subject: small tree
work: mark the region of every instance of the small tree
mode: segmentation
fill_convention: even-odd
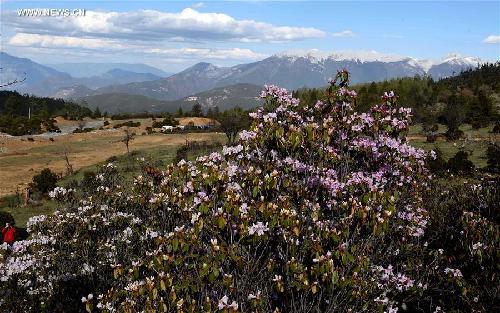
[[[468,158],[468,153],[462,150],[459,150],[453,157],[448,160],[448,167],[451,172],[456,173],[466,174],[471,173],[474,169],[475,167],[473,163]]]
[[[463,122],[464,118],[464,106],[463,99],[454,94],[448,98],[447,104],[442,115],[444,122],[447,127],[446,137],[450,140],[457,140],[463,136],[463,132],[459,128]]]
[[[447,166],[446,160],[443,158],[443,154],[441,150],[437,148],[433,150],[435,154],[434,157],[429,156],[427,159],[426,163],[429,169],[435,174],[441,174],[446,170]]]
[[[93,117],[96,118],[101,118],[102,116],[101,112],[99,108],[100,107],[96,107],[95,111],[94,109]]]
[[[134,140],[135,138],[135,133],[133,132],[128,128],[127,127],[124,131],[125,135],[121,141],[125,144],[127,150],[127,154],[130,154],[129,147],[130,141]]]
[[[183,117],[184,115],[183,111],[181,107],[179,107],[176,113],[176,116],[179,117]]]
[[[493,142],[488,145],[488,147],[486,152],[487,160],[487,166],[490,171],[495,172],[500,172],[500,144],[496,143],[497,142]]]
[[[228,144],[233,144],[236,140],[236,136],[238,132],[244,129],[249,127],[250,122],[247,111],[246,112],[240,108],[236,108],[224,111],[221,115],[220,113],[218,120],[221,124],[221,128],[224,132],[228,138]]]
[[[201,103],[200,105],[197,101],[193,106],[191,110],[191,115],[195,117],[203,117],[203,113]]]
[[[210,118],[213,118],[214,116],[213,111],[211,107],[209,107],[207,111],[207,112],[206,116]]]
[[[56,187],[57,179],[58,181],[58,176],[48,168],[46,168],[42,170],[40,174],[34,176],[33,179],[32,186],[39,191],[44,194],[45,194],[52,190]]]

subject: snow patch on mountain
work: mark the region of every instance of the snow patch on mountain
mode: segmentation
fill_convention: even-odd
[[[465,67],[475,67],[485,62],[484,61],[476,57],[461,56],[460,54],[451,54],[440,60],[424,59],[419,59],[412,57],[398,55],[394,54],[382,53],[374,50],[368,51],[340,51],[328,52],[315,49],[310,50],[290,50],[274,55],[276,57],[286,59],[288,61],[293,63],[300,59],[305,59],[314,64],[322,64],[328,60],[333,61],[356,62],[360,63],[375,62],[381,62],[385,63],[396,62],[404,62],[412,67],[421,69],[426,73],[434,66],[445,63]]]

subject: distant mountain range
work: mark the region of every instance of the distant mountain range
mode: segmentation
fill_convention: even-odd
[[[85,96],[77,99],[77,101],[93,109],[97,107],[103,112],[106,111],[111,114],[137,112],[176,112],[180,107],[184,112],[190,111],[195,103],[200,103],[205,111],[211,108],[218,107],[220,112],[237,106],[244,109],[250,109],[259,106],[261,103],[259,96],[262,87],[250,84],[234,84],[236,85],[227,86],[213,89],[192,95],[179,100],[165,101],[155,99],[141,95],[134,95],[123,93],[108,93],[96,95]]]
[[[60,71],[48,66],[42,65],[26,58],[21,58],[15,57],[0,51],[1,84],[18,79],[27,78],[23,83],[10,87],[22,93],[34,94],[40,96],[45,96],[69,98],[73,95],[68,89],[77,89],[79,94],[88,95],[93,93],[93,89],[116,84],[124,84],[132,82],[143,82],[153,80],[157,80],[163,77],[152,73],[153,72],[168,76],[168,74],[158,69],[142,64],[133,64],[113,63],[103,66],[99,69],[91,70],[94,75],[87,77],[75,77],[66,72]],[[92,68],[99,64],[93,63],[88,63],[87,73]],[[152,70],[149,72],[135,72],[128,70],[129,68],[140,70]],[[74,67],[83,66],[84,63],[75,63]],[[111,66],[121,66],[121,68],[114,68]]]
[[[296,89],[304,87],[321,87],[340,69],[349,69],[353,84],[419,75],[428,75],[436,79],[455,75],[466,69],[475,67],[484,62],[477,58],[451,55],[440,61],[419,60],[414,58],[384,55],[375,52],[361,53],[352,52],[327,54],[314,51],[292,52],[278,54],[256,62],[228,67],[219,67],[209,63],[201,62],[179,73],[166,77],[169,73],[141,64],[131,64],[113,63],[109,64],[89,63],[73,63],[45,66],[26,59],[14,57],[5,53],[1,53],[2,81],[22,77],[26,74],[27,79],[23,84],[13,87],[19,91],[44,96],[62,97],[68,99],[84,99],[90,104],[96,103],[97,99],[109,104],[111,111],[122,112],[126,110],[145,111],[155,111],[162,107],[167,111],[174,107],[184,106],[186,97],[197,97],[198,101],[207,107],[215,103],[221,108],[237,105],[248,107],[255,105],[255,97],[263,84],[274,84],[290,89]],[[143,106],[125,105],[134,101],[147,103]],[[119,103],[110,103],[125,98],[122,109]],[[75,77],[90,73],[90,77]],[[134,95],[143,97],[129,97],[125,95]],[[155,99],[146,101],[144,97]],[[100,110],[107,110],[102,105]]]
[[[61,72],[49,67],[37,63],[25,58],[18,58],[3,52],[0,52],[0,65],[1,71],[0,80],[0,84],[4,84],[11,81],[25,79],[23,83],[17,84],[11,87],[23,93],[24,92],[42,96],[47,96],[52,94],[57,91],[58,88],[62,87],[60,83],[67,82],[71,82],[73,78],[69,74]]]
[[[141,73],[147,73],[152,74],[159,77],[167,77],[172,75],[174,73],[168,73],[164,71],[154,67],[144,64],[116,63],[63,63],[59,64],[45,64],[48,66],[59,71],[67,73],[74,77],[78,78],[95,76],[99,76],[111,70],[117,69],[130,72]]]
[[[202,62],[169,77],[156,80],[103,87],[95,90],[95,94],[112,93],[122,93],[137,94],[161,100],[174,100],[183,98],[192,94],[216,88],[242,83],[257,85],[274,84],[290,89],[295,89],[303,87],[319,87],[325,85],[329,77],[333,76],[340,69],[348,69],[351,73],[352,83],[361,83],[401,77],[420,75],[430,75],[437,79],[457,74],[466,69],[474,67],[483,62],[476,58],[464,58],[457,56],[451,56],[439,62],[419,61],[412,58],[391,59],[383,58],[377,59],[373,57],[364,59],[340,55],[318,56],[313,54],[301,55],[282,54],[273,56],[260,61],[228,67],[218,67],[209,63]]]

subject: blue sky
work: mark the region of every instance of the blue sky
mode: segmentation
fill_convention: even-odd
[[[203,60],[220,65],[230,65],[255,61],[273,54],[291,50],[352,51],[375,51],[379,53],[413,57],[421,59],[440,59],[451,53],[477,57],[491,61],[500,60],[500,1],[443,1],[391,1],[387,2],[367,1],[247,1],[207,1],[201,2],[145,1],[2,1],[2,50],[15,55],[31,58],[42,63],[78,62],[82,61],[147,63],[169,71],[178,71]],[[23,8],[86,9],[86,17],[67,16],[49,17],[18,16],[18,10]]]

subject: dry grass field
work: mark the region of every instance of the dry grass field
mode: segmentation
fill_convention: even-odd
[[[66,169],[66,163],[64,157],[64,151],[68,153],[70,163],[75,170],[101,162],[111,157],[126,154],[126,147],[121,141],[124,135],[123,129],[112,129],[98,130],[89,133],[69,134],[52,137],[53,141],[48,137],[37,136],[33,137],[34,141],[29,141],[27,137],[0,137],[0,196],[11,194],[23,189],[32,179],[32,177],[44,168],[48,168],[64,176]],[[178,134],[160,134],[142,135],[146,127],[151,125],[151,119],[133,119],[141,122],[141,127],[131,129],[138,134],[130,144],[131,151],[163,146],[175,146],[183,144],[187,141],[201,141],[224,140],[224,134],[208,133]],[[76,122],[71,121],[58,121],[59,125],[65,125]],[[111,121],[111,126],[124,121]]]

